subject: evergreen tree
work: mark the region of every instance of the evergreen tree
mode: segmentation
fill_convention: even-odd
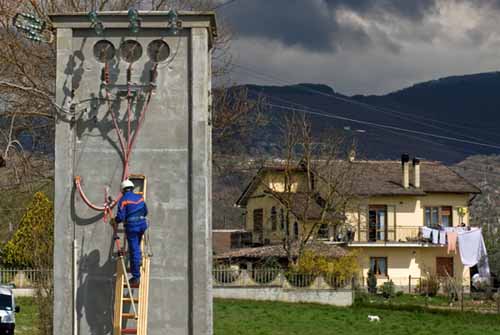
[[[3,249],[3,257],[2,261],[4,265],[17,268],[29,268],[48,269],[52,268],[53,242],[53,218],[54,212],[52,203],[45,194],[41,192],[37,192],[34,196],[32,201],[28,207],[26,212],[22,218],[18,228],[11,239],[6,243]]]

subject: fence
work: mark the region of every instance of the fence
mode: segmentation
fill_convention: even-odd
[[[328,275],[319,275],[308,273],[293,273],[274,268],[249,270],[241,270],[229,268],[215,268],[213,271],[213,297],[218,298],[260,300],[292,302],[318,303],[339,306],[351,306],[353,302],[353,298],[352,281],[349,279],[345,280],[336,276]]]
[[[290,289],[296,288],[307,289],[326,289],[324,290],[349,289],[352,287],[352,280],[338,277],[338,276],[327,274],[321,274],[301,273],[287,272],[281,269],[271,268],[265,269],[243,270],[228,268],[213,268],[214,287],[257,287],[261,286],[274,287],[280,287]]]
[[[377,286],[380,287],[386,282],[392,281],[395,287],[396,291],[400,291],[404,293],[413,294],[424,294],[427,292],[436,290],[439,293],[444,293],[452,284],[457,287],[461,287],[464,293],[470,293],[470,285],[467,281],[457,282],[453,278],[450,282],[450,278],[432,276],[432,280],[428,280],[424,277],[418,277],[409,275],[408,277],[398,277],[386,276],[377,278]],[[365,289],[367,288],[367,277],[361,277],[356,282],[356,286]]]
[[[24,270],[14,269],[0,269],[0,284],[5,285],[12,285],[17,288],[35,288],[36,284],[44,280],[47,280],[52,273],[50,270],[22,269]]]

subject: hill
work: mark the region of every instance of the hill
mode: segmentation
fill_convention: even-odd
[[[310,118],[316,133],[335,130],[343,132],[345,136],[356,138],[362,151],[362,155],[368,158],[397,158],[403,151],[418,155],[427,159],[438,160],[450,163],[456,163],[471,155],[497,153],[497,149],[422,135],[416,132],[432,133],[438,136],[458,138],[464,141],[488,143],[493,145],[500,142],[500,115],[498,111],[500,104],[500,72],[449,77],[418,84],[386,95],[346,96],[325,85],[313,84],[301,84],[286,86],[271,86],[245,85],[251,96],[261,95],[266,101],[269,124],[255,132],[253,144],[260,147],[263,151],[272,152],[276,150],[276,144],[280,142],[279,131],[285,115],[298,111],[306,111]],[[398,128],[411,129],[414,133],[404,132]],[[374,123],[390,127],[384,129],[374,125]]]

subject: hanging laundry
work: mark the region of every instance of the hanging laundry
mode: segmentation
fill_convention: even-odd
[[[431,239],[431,237],[432,229],[424,226],[423,228],[422,226],[422,237],[425,239]]]
[[[458,238],[459,248],[461,258],[463,265],[470,267],[478,265],[478,271],[481,277],[490,278],[490,273],[487,255],[487,252],[482,234],[482,229],[477,229],[469,231],[464,231],[458,234]]]
[[[453,231],[449,231],[448,233],[447,231],[448,247],[448,254],[452,253],[456,253],[456,246],[458,234],[457,233]]]
[[[440,230],[439,233],[439,244],[444,245],[446,244],[446,231],[444,230]]]
[[[439,230],[435,229],[432,229],[432,243],[435,244],[439,244]]]

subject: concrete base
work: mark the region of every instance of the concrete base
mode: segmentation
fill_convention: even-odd
[[[353,304],[353,290],[314,290],[286,289],[279,287],[214,287],[213,292],[214,299],[215,298],[269,301],[277,301],[297,303],[314,303],[346,307]]]

